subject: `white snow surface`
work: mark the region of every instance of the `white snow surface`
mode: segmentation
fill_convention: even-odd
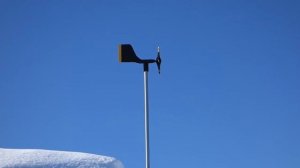
[[[0,148],[0,168],[124,168],[121,162],[112,157],[98,155],[86,153],[76,152],[56,151],[52,150],[32,149],[8,149]]]

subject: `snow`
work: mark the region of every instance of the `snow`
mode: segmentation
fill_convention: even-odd
[[[0,168],[124,168],[121,162],[112,157],[98,155],[78,152],[55,151],[53,150],[31,149],[8,149],[0,148]]]

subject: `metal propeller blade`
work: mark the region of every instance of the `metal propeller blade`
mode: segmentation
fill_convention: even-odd
[[[158,54],[156,59],[156,63],[158,68],[159,75],[160,73],[160,66],[162,61],[161,60],[160,54],[160,50],[158,46]]]

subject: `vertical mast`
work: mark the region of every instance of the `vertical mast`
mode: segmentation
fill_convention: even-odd
[[[144,100],[145,120],[145,150],[146,168],[150,168],[150,152],[149,129],[149,110],[148,93],[148,63],[144,63]]]

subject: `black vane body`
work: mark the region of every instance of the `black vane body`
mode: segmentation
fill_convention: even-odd
[[[144,67],[147,67],[147,68],[143,68],[146,69],[148,72],[148,65],[150,63],[156,63],[158,68],[159,73],[160,73],[160,69],[161,61],[159,48],[158,47],[158,52],[157,57],[154,61],[154,59],[140,59],[136,54],[134,51],[133,47],[129,44],[122,44],[120,45],[119,46],[119,62],[133,62],[137,63],[144,64]]]

